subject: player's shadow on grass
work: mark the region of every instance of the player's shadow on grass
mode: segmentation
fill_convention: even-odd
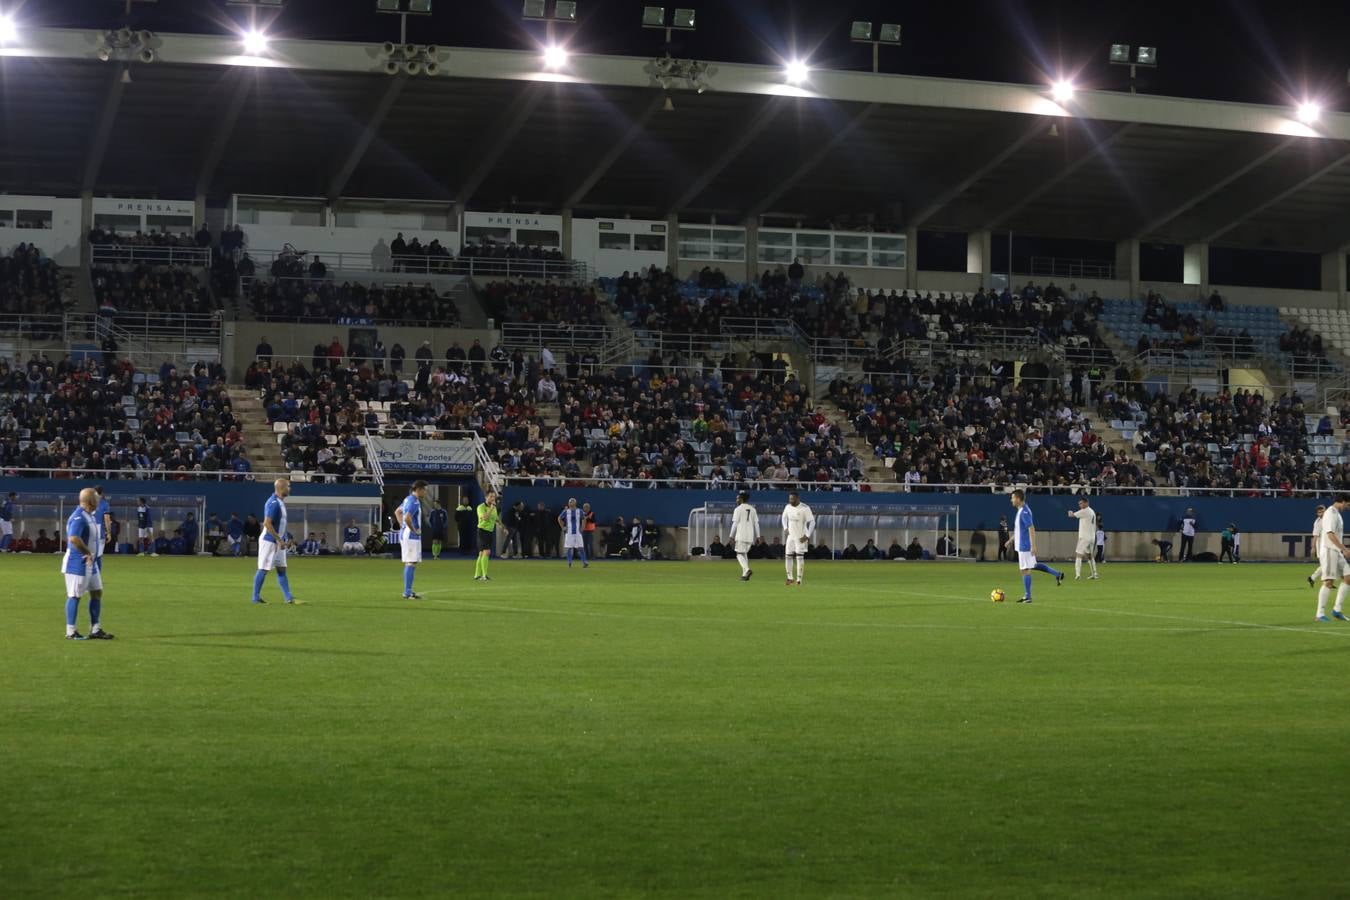
[[[390,656],[394,654],[381,651],[286,646],[273,646],[261,644],[244,644],[160,639],[159,643],[168,645],[197,648],[270,652],[290,654],[379,657]]]
[[[188,633],[176,633],[138,636],[138,640],[154,640],[166,642],[186,638],[194,638],[263,637],[277,635],[293,636],[297,634],[307,634],[324,633],[317,630],[298,631],[291,629],[274,629],[264,630],[253,630]]]

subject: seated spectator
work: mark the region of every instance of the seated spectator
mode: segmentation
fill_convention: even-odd
[[[908,560],[921,560],[924,556],[924,551],[916,535],[908,545],[905,552],[905,558]]]
[[[53,537],[48,536],[45,529],[40,529],[34,547],[34,552],[39,553],[55,553],[60,552],[60,546],[58,541]]]
[[[708,547],[708,556],[712,558],[723,558],[728,547],[720,541],[720,535],[715,535]]]
[[[7,256],[0,256],[0,314],[19,315],[60,316],[74,305],[71,277],[65,274],[35,246],[21,242]],[[58,335],[49,326],[33,323],[27,326],[34,338],[45,339]]]
[[[310,531],[305,541],[300,544],[299,550],[301,556],[318,556],[320,546],[316,534]]]
[[[860,549],[859,553],[860,559],[871,560],[885,559],[885,555],[875,543],[873,538],[868,538],[864,546]]]
[[[343,538],[342,551],[343,555],[360,555],[365,552],[361,536],[361,530],[357,525],[355,519],[350,519],[343,532]]]
[[[337,324],[442,327],[453,327],[459,323],[459,310],[451,297],[438,295],[432,286],[424,284],[391,285],[376,283],[369,284],[281,277],[269,279],[259,278],[252,283],[248,298],[257,318],[267,321],[307,321],[332,322]]]
[[[905,554],[904,548],[901,546],[897,536],[892,542],[887,551],[887,559],[894,560],[904,558]]]

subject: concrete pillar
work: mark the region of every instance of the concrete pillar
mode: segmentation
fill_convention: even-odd
[[[905,234],[906,238],[906,259],[905,282],[906,288],[910,290],[917,290],[919,286],[918,274],[919,270],[918,245],[918,228],[912,226],[906,228]]]
[[[967,274],[981,274],[981,285],[988,287],[988,280],[993,271],[992,252],[992,232],[985,230],[968,233],[967,246]]]
[[[206,222],[207,208],[207,199],[205,193],[198,193],[194,200],[194,221],[198,227]]]
[[[91,262],[88,244],[88,234],[92,230],[94,221],[92,200],[93,196],[92,191],[84,191],[81,195],[81,229],[79,237],[80,259],[82,265],[88,266]]]
[[[758,248],[758,233],[759,225],[757,221],[746,223],[745,230],[745,281],[752,282],[757,282],[759,273]]]
[[[1209,246],[1207,242],[1185,244],[1184,250],[1183,273],[1183,284],[1199,286],[1199,293],[1202,297],[1208,289],[1209,281]]]
[[[668,235],[667,244],[667,264],[669,269],[678,273],[678,245],[679,241],[678,228],[678,216],[672,213],[667,216],[667,231]]]
[[[458,247],[453,248],[457,256],[461,253],[466,243],[464,219],[465,208],[463,203],[456,202],[451,204],[449,216],[449,223],[451,228],[455,230],[458,236]]]
[[[573,246],[572,237],[572,229],[573,211],[569,208],[561,210],[561,250],[566,258],[571,259]]]
[[[1347,256],[1344,248],[1323,254],[1321,260],[1321,290],[1326,291],[1333,291],[1337,294],[1338,308],[1347,308]]]
[[[1140,245],[1138,239],[1130,238],[1116,242],[1115,276],[1117,280],[1128,282],[1128,297],[1137,299],[1141,293],[1140,276]]]

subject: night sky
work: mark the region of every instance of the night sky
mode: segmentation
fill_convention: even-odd
[[[677,36],[677,56],[771,64],[794,55],[806,55],[815,67],[868,69],[871,49],[849,43],[848,26],[853,18],[901,23],[904,45],[883,51],[883,71],[1028,84],[1075,72],[1080,86],[1117,90],[1125,86],[1125,70],[1105,63],[1109,43],[1157,45],[1161,67],[1143,76],[1140,85],[1152,94],[1282,104],[1316,96],[1326,107],[1346,109],[1346,78],[1350,60],[1350,3],[1263,0],[1175,0],[1171,2],[1093,2],[1089,0],[957,0],[943,3],[884,0],[685,0],[699,12],[698,31]],[[530,48],[544,40],[541,26],[521,21],[521,0],[435,0],[432,17],[410,17],[408,40],[452,46]],[[277,35],[320,39],[381,41],[398,37],[396,18],[375,13],[375,0],[290,0],[270,30]],[[650,56],[660,53],[663,35],[639,26],[642,3],[634,0],[580,0],[579,25],[566,29],[572,51]],[[220,0],[162,0],[136,3],[131,24],[159,31],[222,32],[249,14]],[[108,27],[122,23],[122,0],[17,0],[20,20],[58,27]]]

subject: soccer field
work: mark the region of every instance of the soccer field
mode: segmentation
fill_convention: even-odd
[[[298,560],[290,569],[300,606],[283,606],[269,577],[266,606],[249,605],[251,560],[110,559],[103,619],[115,642],[66,642],[56,558],[1,559],[0,896],[17,897],[661,896],[665,897],[972,896],[1328,897],[1350,891],[1347,791],[1339,780],[1350,739],[1346,679],[1350,624],[1315,625],[1306,566],[1105,566],[1101,582],[1054,584],[1038,574],[1033,606],[988,602],[993,586],[1018,597],[1021,583],[1011,565],[809,563],[805,587],[785,588],[781,562],[762,562],[753,582],[740,583],[735,563],[599,563],[584,571],[557,563],[493,563],[491,584],[472,583],[470,561],[425,563],[418,572],[423,601],[400,600],[401,566],[392,560]]]

